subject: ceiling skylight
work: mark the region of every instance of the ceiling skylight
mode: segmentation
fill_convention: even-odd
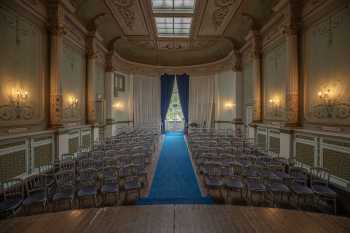
[[[155,17],[158,34],[159,36],[170,37],[178,37],[176,36],[182,37],[186,37],[190,36],[191,27],[192,19],[191,17]]]
[[[153,5],[153,9],[157,9],[174,10],[186,10],[190,9],[193,10],[194,8],[194,0],[152,0]]]

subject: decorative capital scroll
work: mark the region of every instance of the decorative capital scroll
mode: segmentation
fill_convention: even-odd
[[[230,11],[230,6],[232,6],[234,4],[235,0],[215,0],[215,6],[216,8],[214,12],[212,17],[214,25],[218,28],[218,26],[219,28]]]

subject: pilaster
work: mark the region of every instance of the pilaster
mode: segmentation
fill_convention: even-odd
[[[64,8],[59,0],[50,0],[48,3],[49,20],[50,32],[50,117],[49,121],[50,127],[55,128],[62,127],[62,118],[63,102],[61,82],[61,61],[63,46],[63,41],[65,32],[64,25]]]
[[[286,9],[286,17],[287,17],[284,29],[284,33],[286,38],[287,48],[287,76],[286,99],[286,118],[287,116],[286,126],[297,126],[299,122],[299,110],[300,112],[299,103],[300,90],[299,85],[299,53],[299,47],[298,43],[299,39],[299,15],[301,11],[301,4],[299,0],[289,0]]]

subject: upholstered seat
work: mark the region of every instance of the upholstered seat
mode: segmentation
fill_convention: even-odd
[[[21,198],[17,198],[15,199],[10,199],[4,200],[0,202],[0,213],[12,212],[18,209],[21,205],[23,201],[23,199]]]
[[[28,206],[32,204],[39,203],[46,203],[47,199],[47,196],[45,191],[43,191],[39,190],[41,191],[36,191],[31,193],[30,196],[26,197],[24,201],[23,200],[23,205]]]
[[[337,195],[337,193],[327,186],[325,185],[314,185],[316,184],[312,185],[312,190],[318,195],[329,197],[336,197]]]
[[[225,181],[225,186],[230,189],[242,189],[244,187],[243,183],[240,178],[231,178]]]

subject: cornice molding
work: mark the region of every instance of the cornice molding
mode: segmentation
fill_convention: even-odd
[[[205,73],[215,73],[219,71],[226,70],[232,70],[233,50],[224,58],[214,62],[204,64],[188,66],[160,66],[144,64],[130,61],[122,57],[116,52],[114,52],[113,57],[113,69],[116,70],[120,69],[129,74],[132,73],[140,73],[138,72],[147,73],[156,73],[154,74],[163,73]]]

